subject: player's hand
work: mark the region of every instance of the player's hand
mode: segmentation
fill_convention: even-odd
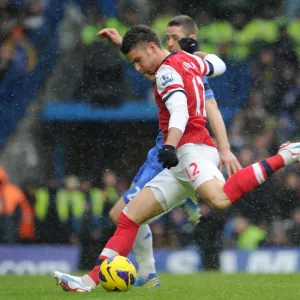
[[[112,43],[116,45],[121,45],[122,43],[122,38],[117,30],[113,28],[105,28],[98,33],[98,37],[102,38],[106,38],[107,39]]]
[[[158,157],[158,161],[162,163],[163,164],[163,168],[167,168],[169,169],[172,167],[178,166],[177,165],[179,161],[177,156],[175,147],[171,145],[164,145],[159,151]]]
[[[219,168],[221,172],[225,164],[226,171],[229,177],[236,172],[242,168],[239,162],[233,153],[229,150],[221,150],[219,151],[220,157],[220,163]]]
[[[192,38],[182,38],[182,39],[178,41],[179,45],[180,45],[181,49],[182,50],[191,54],[192,54],[196,51],[198,47],[198,41]]]

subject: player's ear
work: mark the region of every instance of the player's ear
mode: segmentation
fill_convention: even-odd
[[[148,46],[150,50],[155,52],[157,47],[156,48],[156,44],[153,42],[149,42]]]
[[[195,40],[197,40],[197,36],[195,34],[191,34],[190,36],[189,34],[189,38],[191,38]]]

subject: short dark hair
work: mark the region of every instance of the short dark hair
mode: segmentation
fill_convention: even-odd
[[[178,15],[170,20],[167,26],[181,26],[183,29],[186,35],[189,36],[192,34],[198,35],[198,29],[196,24],[192,18],[186,15]]]
[[[129,29],[124,36],[120,50],[123,54],[127,54],[139,44],[144,43],[154,42],[159,48],[162,48],[161,42],[159,38],[155,32],[150,28],[148,26],[142,25],[136,25]]]

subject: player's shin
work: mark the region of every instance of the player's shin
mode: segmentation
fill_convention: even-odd
[[[253,164],[238,171],[229,178],[224,185],[223,190],[232,203],[236,202],[245,194],[251,191],[257,187],[261,184],[271,176],[273,172],[287,165],[286,159],[280,154],[274,156]]]
[[[138,277],[147,277],[149,274],[156,273],[155,264],[155,260],[153,254],[153,242],[152,233],[150,228],[148,224],[143,224],[139,229],[138,233],[136,237],[135,242],[133,246],[133,250],[138,264]]]
[[[100,255],[95,267],[93,269],[88,275],[95,283],[95,284],[99,284],[99,280],[98,275],[101,263],[108,257],[117,256],[115,255],[127,256],[132,248],[134,242],[140,225],[136,223],[129,219],[124,212],[122,212],[119,219],[118,226],[114,234],[107,243],[105,247]]]

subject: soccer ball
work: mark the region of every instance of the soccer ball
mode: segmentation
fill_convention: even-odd
[[[99,275],[99,279],[102,286],[105,290],[110,291],[126,291],[130,289],[135,282],[136,278],[136,269],[135,267],[128,258],[121,256],[115,256],[106,259],[100,266]]]

